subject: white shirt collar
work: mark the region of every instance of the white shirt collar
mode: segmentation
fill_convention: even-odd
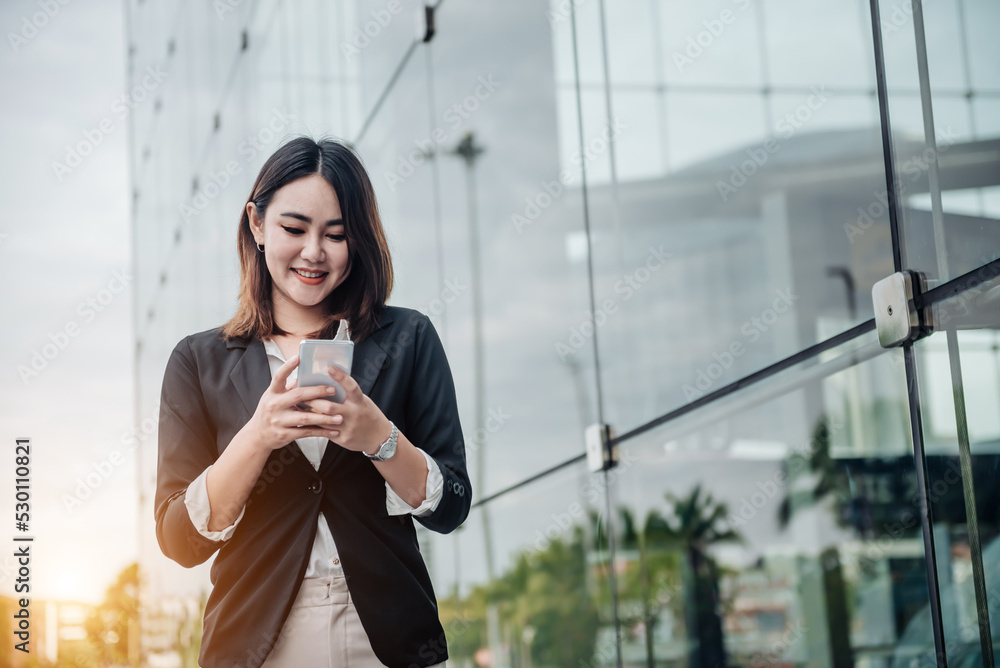
[[[286,361],[278,345],[270,338],[263,340],[265,351],[268,355],[278,358],[283,362]],[[346,318],[340,320],[338,331],[333,340],[350,340],[349,323]]]

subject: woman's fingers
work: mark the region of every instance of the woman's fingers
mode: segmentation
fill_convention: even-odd
[[[335,427],[343,423],[343,416],[339,415],[330,415],[316,414],[301,412],[294,412],[291,414],[283,417],[281,421],[282,425],[286,427],[295,428],[305,426],[314,426],[323,427],[330,426]]]
[[[332,380],[340,384],[348,395],[354,394],[356,392],[360,393],[360,388],[354,378],[348,373],[336,365],[330,365],[327,370]]]
[[[329,430],[318,428],[307,428],[303,427],[302,429],[297,429],[294,438],[322,437],[323,438],[332,439],[339,436],[339,431]]]
[[[297,387],[289,391],[287,398],[294,404],[326,398],[336,394],[336,388],[331,385],[322,385],[318,386],[309,386]],[[331,404],[334,402],[326,402]]]
[[[294,355],[275,371],[268,391],[275,395],[281,395],[280,400],[268,402],[269,407],[266,411],[271,414],[274,426],[285,433],[276,437],[279,439],[316,437],[331,439],[340,437],[340,428],[344,419],[341,414],[331,414],[327,412],[331,407],[338,405],[331,402],[318,400],[328,398],[337,392],[332,385],[309,386],[299,387],[297,383],[290,383],[291,374],[298,367],[299,355]]]
[[[330,426],[327,427],[319,425],[305,425],[301,427],[291,427],[292,437],[294,439],[320,436],[326,438],[334,438],[340,435],[340,431]]]
[[[299,359],[298,353],[290,358],[274,373],[270,387],[271,391],[278,393],[282,393],[287,391],[287,382],[293,370],[297,367]]]

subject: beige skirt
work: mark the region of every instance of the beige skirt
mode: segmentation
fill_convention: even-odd
[[[343,576],[305,578],[275,644],[261,668],[384,668],[384,664],[376,657],[360,620]],[[442,663],[429,668],[444,668],[446,664]]]

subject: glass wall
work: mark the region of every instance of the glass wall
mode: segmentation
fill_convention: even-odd
[[[1000,10],[995,3],[966,1],[897,6],[881,1],[883,33],[897,183],[908,264],[935,282],[955,278],[1000,256],[1000,171],[995,154],[1000,132],[1000,47],[989,36],[988,27],[1000,24]]]
[[[420,532],[455,666],[814,666],[989,665],[998,605],[995,477],[1000,446],[1000,343],[995,263],[1000,254],[1000,64],[994,35],[1000,16],[989,0],[913,4],[907,0],[837,3],[814,0],[511,0],[506,2],[375,0],[250,0],[166,5],[128,0],[129,78],[138,83],[151,67],[167,74],[153,105],[138,105],[131,116],[139,422],[156,418],[163,366],[177,340],[225,322],[233,312],[239,275],[234,243],[241,209],[263,159],[295,133],[351,140],[371,174],[393,256],[396,285],[389,302],[429,314],[445,345],[457,387],[476,505],[466,524],[451,535]],[[185,571],[159,554],[150,520],[143,542],[143,654],[148,664],[194,665],[208,566]],[[921,272],[934,294],[935,334],[896,351],[878,346],[871,295],[874,283],[902,268]],[[608,471],[590,472],[584,458],[584,429],[597,422],[611,425],[619,463]],[[143,514],[151,519],[156,460],[152,445],[142,452]]]
[[[617,511],[623,596],[620,604],[630,665],[883,665],[894,654],[908,658],[933,657],[933,648],[904,643],[904,633],[928,597],[907,417],[905,381],[898,351],[884,351],[876,343],[855,340],[767,379],[751,393],[733,396],[622,444]],[[658,590],[673,585],[675,595],[665,602],[656,599]]]
[[[1000,314],[997,308],[1000,285],[995,273],[974,287],[935,306],[935,320],[941,330],[916,343],[921,401],[924,412],[922,435],[927,456],[931,511],[946,653],[950,665],[989,665],[984,654],[1000,637],[1000,582],[996,579],[1000,562],[1000,500],[994,478],[1000,464]],[[911,636],[930,648],[931,635],[928,620],[914,622]]]

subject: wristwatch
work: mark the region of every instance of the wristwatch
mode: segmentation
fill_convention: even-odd
[[[397,447],[398,430],[394,423],[390,422],[392,429],[389,438],[382,444],[374,455],[361,451],[369,459],[375,461],[386,461],[395,455]]]

